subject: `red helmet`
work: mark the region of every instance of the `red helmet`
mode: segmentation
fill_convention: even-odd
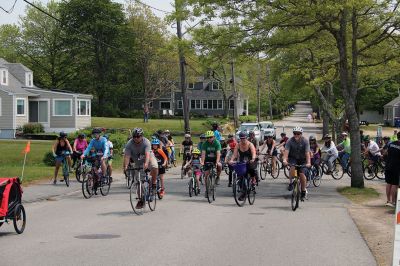
[[[230,149],[234,149],[236,145],[236,142],[235,141],[231,141],[229,144]]]

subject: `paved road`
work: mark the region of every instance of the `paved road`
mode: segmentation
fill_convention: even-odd
[[[260,265],[376,265],[375,260],[348,213],[345,206],[348,202],[336,192],[337,185],[349,185],[349,178],[338,181],[324,177],[321,187],[309,189],[309,199],[294,213],[290,207],[290,195],[286,188],[287,182],[282,173],[279,179],[275,180],[269,178],[258,186],[255,205],[240,207],[236,206],[225,175],[217,191],[217,200],[209,205],[203,195],[189,199],[187,191],[187,179],[181,180],[175,168],[168,173],[166,198],[157,202],[157,210],[137,217],[131,210],[128,191],[124,186],[124,181],[121,175],[116,177],[108,197],[97,196],[88,200],[84,199],[75,181],[69,189],[62,185],[54,187],[48,184],[36,185],[25,189],[24,198],[28,219],[26,231],[21,235],[15,235],[12,225],[3,225],[0,229],[0,244],[2,251],[0,258],[0,265]]]

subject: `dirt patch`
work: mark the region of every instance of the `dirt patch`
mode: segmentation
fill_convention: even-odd
[[[385,207],[386,200],[385,187],[381,185],[372,185],[371,187],[379,192],[379,198],[362,203],[353,203],[348,206],[349,213],[355,222],[358,228],[377,261],[378,265],[384,266],[391,265],[393,253],[395,216],[394,218],[395,208]]]

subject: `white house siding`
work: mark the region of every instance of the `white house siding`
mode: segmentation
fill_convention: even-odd
[[[362,121],[366,121],[370,123],[383,123],[384,121],[384,115],[379,113],[378,111],[368,110],[363,110],[361,114],[360,112],[360,120]]]
[[[81,129],[86,128],[91,126],[91,116],[77,116],[76,123],[76,127],[77,129]]]
[[[15,104],[16,126],[17,128],[22,126],[28,123],[29,112],[28,103],[29,105],[28,98],[29,97],[23,97],[15,96],[14,106]],[[24,104],[25,111],[24,115],[17,115],[17,99],[25,99],[25,106]]]
[[[1,90],[0,91],[0,109],[1,107],[0,114],[0,139],[7,139],[14,138],[15,136],[15,130],[13,127],[13,96]]]

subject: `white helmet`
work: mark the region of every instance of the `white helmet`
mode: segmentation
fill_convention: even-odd
[[[297,126],[293,128],[293,133],[296,132],[298,132],[303,133],[303,129],[301,127]]]

